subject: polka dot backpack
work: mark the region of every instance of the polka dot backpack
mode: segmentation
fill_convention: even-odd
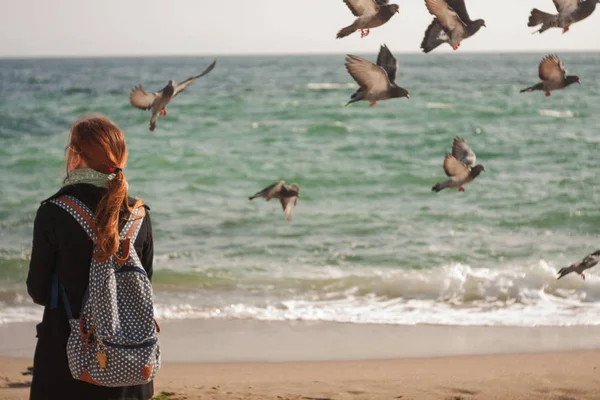
[[[73,318],[64,287],[60,282],[56,274],[53,279],[50,308],[56,307],[60,294],[69,322],[71,331],[67,344],[67,355],[69,367],[74,378],[100,386],[115,387],[144,384],[152,380],[160,367],[159,328],[154,319],[152,286],[134,248],[134,243],[145,215],[145,210],[143,206],[134,210],[131,217],[120,233],[120,245],[117,253],[102,263],[92,257],[89,279],[89,285],[83,300],[81,315],[77,318]],[[96,240],[93,214],[87,206],[73,196],[63,196],[50,201],[72,214],[95,244]]]

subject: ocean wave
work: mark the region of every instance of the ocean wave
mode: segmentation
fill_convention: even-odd
[[[575,275],[556,282],[556,270],[543,261],[528,267],[508,267],[501,270],[478,269],[462,264],[424,270],[367,272],[360,270],[353,273],[333,267],[311,272],[295,270],[293,276],[278,276],[270,272],[272,279],[268,282],[258,279],[254,283],[246,281],[243,286],[248,293],[265,293],[253,300],[235,301],[220,305],[196,304],[192,301],[172,303],[160,301],[156,310],[158,318],[171,319],[208,319],[215,318],[238,319],[252,319],[270,321],[297,320],[410,325],[417,324],[531,326],[600,325],[600,278],[590,274],[585,282]]]
[[[556,281],[556,270],[542,260],[530,266],[505,266],[500,269],[474,268],[460,263],[427,269],[400,270],[346,269],[334,267],[316,268],[302,267],[285,269],[259,268],[234,273],[230,270],[214,268],[192,274],[180,274],[189,285],[177,285],[176,273],[157,271],[155,277],[156,315],[157,319],[252,319],[268,321],[297,320],[410,325],[417,324],[533,326],[600,325],[600,278],[591,271],[585,281],[575,275]],[[21,300],[0,306],[0,323],[39,320],[42,309]]]
[[[308,83],[306,87],[311,90],[339,90],[355,88],[357,87],[356,84],[352,83],[329,83],[326,82],[322,83]]]
[[[572,118],[576,116],[576,115],[577,114],[570,110],[566,110],[562,111],[554,110],[543,109],[538,111],[540,116],[544,116],[558,118]]]

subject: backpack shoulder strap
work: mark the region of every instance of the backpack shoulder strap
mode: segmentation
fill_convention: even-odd
[[[145,216],[145,209],[143,205],[133,210],[128,221],[120,233],[120,237],[122,241],[128,238],[133,242],[135,241],[140,230],[143,219]]]
[[[145,216],[145,207],[142,205],[132,211],[128,221],[120,232],[120,238],[122,242],[120,255],[115,255],[116,260],[119,265],[124,264],[128,260],[131,253],[130,251],[136,239],[141,227],[143,219]]]
[[[70,215],[74,217],[94,243],[96,243],[97,236],[96,232],[96,228],[94,224],[94,219],[92,211],[82,202],[78,199],[70,195],[65,195],[51,200],[49,201],[66,210]]]

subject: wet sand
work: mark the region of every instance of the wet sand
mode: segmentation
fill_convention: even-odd
[[[600,350],[600,328],[589,327],[541,328],[362,325],[319,323],[273,323],[250,321],[179,321],[164,323],[161,335],[165,362],[156,380],[156,395],[165,392],[164,399],[433,399],[449,400],[486,399],[545,399],[565,400],[600,399]],[[32,324],[0,325],[0,399],[27,399],[30,377],[20,374],[31,364],[30,355],[34,341],[29,339]]]

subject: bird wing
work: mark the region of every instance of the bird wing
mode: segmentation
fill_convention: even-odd
[[[463,0],[446,0],[447,3],[449,7],[453,9],[462,21],[466,24],[471,23],[472,21],[468,13],[466,8],[465,1]]]
[[[448,35],[444,30],[441,24],[437,18],[434,18],[432,22],[426,31],[423,40],[421,44],[421,48],[425,53],[429,53],[443,43],[447,42],[450,39]]]
[[[131,105],[135,107],[143,110],[147,110],[151,108],[157,99],[161,96],[162,92],[146,93],[141,84],[139,84],[131,91],[129,97]]]
[[[281,181],[274,183],[258,192],[253,195],[252,198],[259,197],[264,197],[269,198],[273,197],[273,195],[279,192],[283,186],[284,185],[284,181]]]
[[[293,212],[297,202],[297,197],[295,196],[291,196],[293,197],[289,197],[281,198],[280,200],[282,207],[283,208],[286,220],[291,221],[293,217]]]
[[[173,97],[174,97],[197,79],[207,74],[212,71],[216,64],[216,60],[214,60],[201,74],[191,77],[183,81],[178,83],[175,87]]]
[[[394,82],[396,78],[396,75],[398,67],[398,63],[396,58],[392,54],[388,47],[384,43],[380,48],[380,50],[377,59],[377,65],[381,67],[387,72],[388,78],[390,82]]]
[[[443,165],[444,170],[447,176],[454,177],[459,180],[463,179],[467,177],[469,173],[469,169],[460,161],[452,155],[448,154],[445,157]]]
[[[446,0],[425,0],[426,5],[428,10],[432,15],[436,16],[439,20],[444,29],[448,31],[455,31],[459,32],[461,37],[464,36],[465,26],[464,22],[460,18],[456,12],[448,6]]]
[[[591,268],[597,264],[600,260],[600,256],[592,254],[591,254],[587,256],[577,265],[576,270],[580,270],[578,271],[581,272],[584,270]]]
[[[354,16],[358,17],[367,14],[376,14],[382,1],[380,0],[344,0],[344,2],[348,7]]]
[[[348,72],[359,85],[367,91],[383,92],[389,89],[390,82],[386,71],[381,67],[363,58],[357,56],[347,55],[345,65]]]
[[[553,2],[558,12],[562,14],[569,14],[575,11],[579,6],[580,1],[578,0],[553,0]]]
[[[466,141],[463,138],[457,137],[453,140],[452,155],[466,166],[470,168],[475,165],[476,158],[475,154]]]
[[[543,58],[539,65],[539,78],[543,81],[551,81],[557,83],[564,81],[567,71],[564,65],[556,55],[548,55]]]

